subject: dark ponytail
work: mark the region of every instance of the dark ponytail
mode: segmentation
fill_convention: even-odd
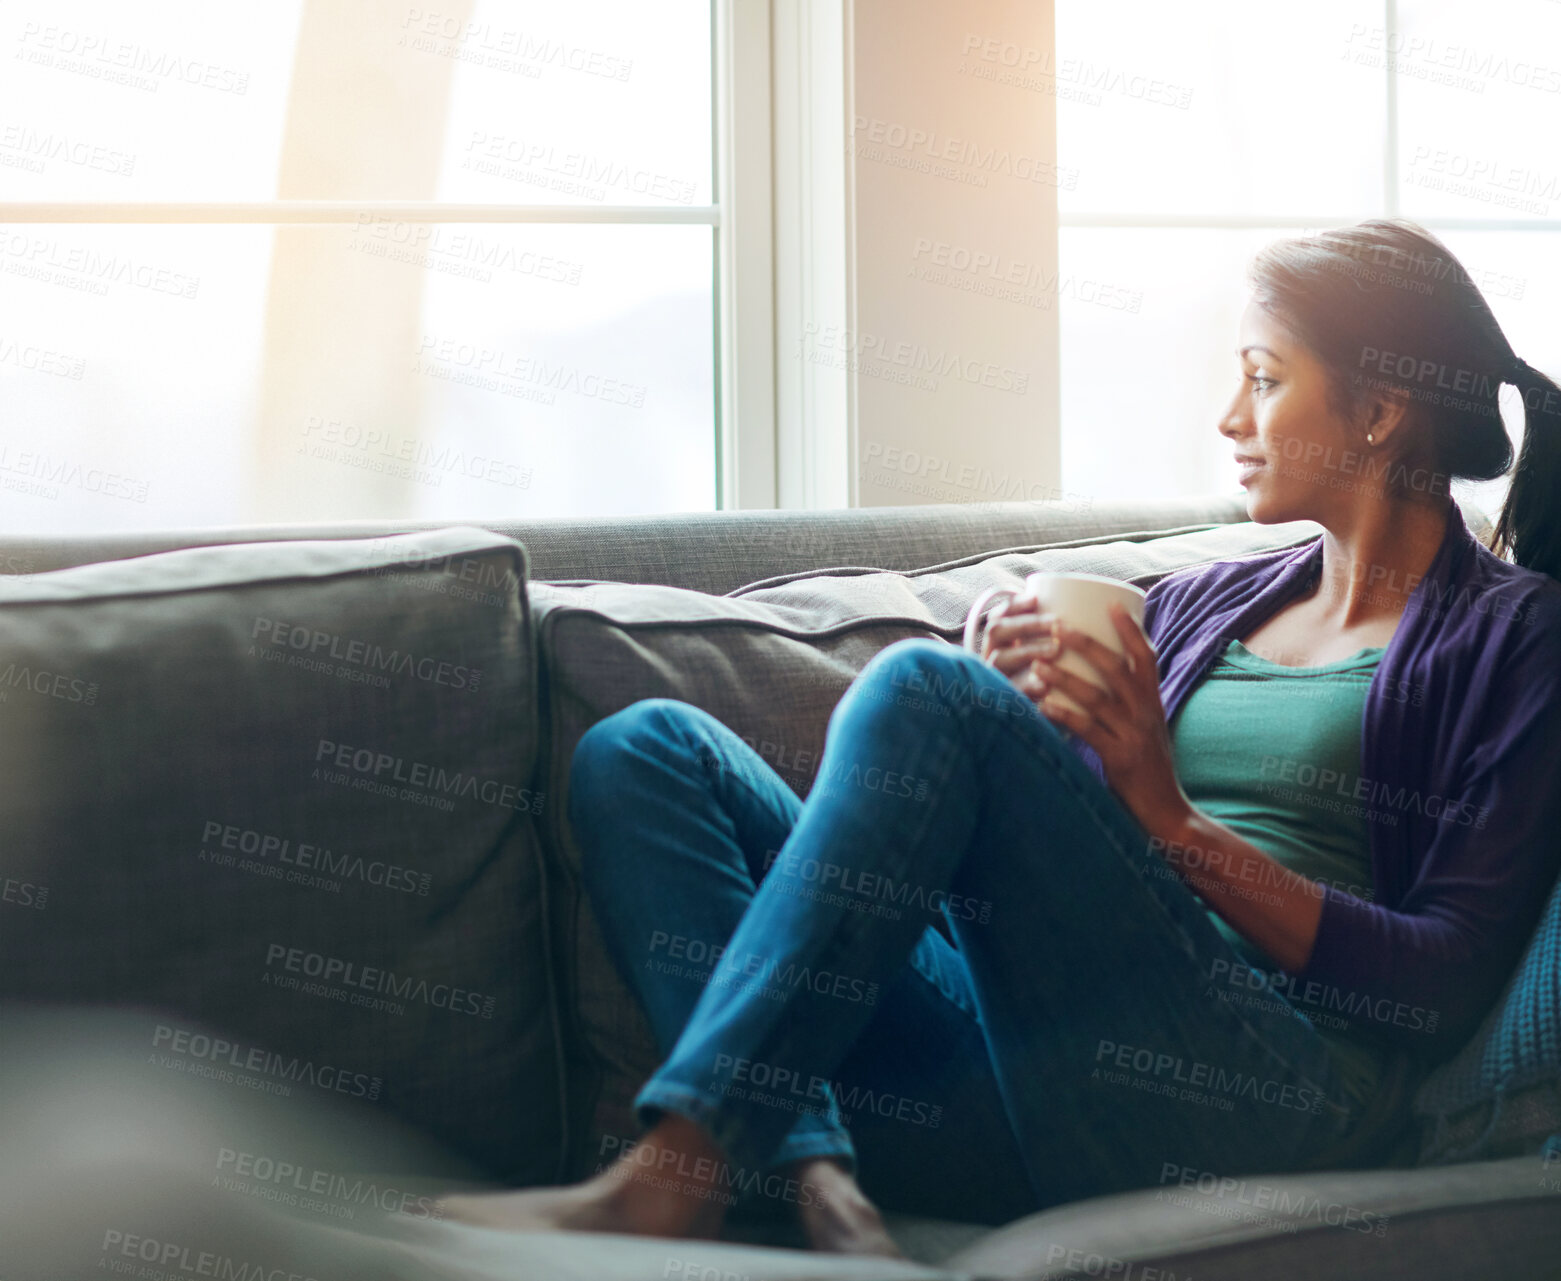
[[[1553,380],[1518,359],[1475,282],[1452,252],[1430,232],[1405,219],[1377,219],[1271,244],[1257,255],[1250,273],[1256,301],[1316,355],[1330,373],[1330,401],[1344,420],[1355,420],[1372,394],[1387,391],[1406,395],[1415,426],[1399,456],[1416,454],[1444,477],[1489,481],[1508,472],[1515,454],[1501,418],[1498,396],[1502,383],[1513,383],[1523,398],[1525,431],[1515,473],[1492,538],[1493,549],[1520,564],[1561,579],[1561,391]]]
[[[1492,548],[1518,564],[1561,579],[1561,387],[1551,378],[1516,359],[1508,377],[1521,394],[1524,408],[1524,435],[1510,487],[1492,538]]]

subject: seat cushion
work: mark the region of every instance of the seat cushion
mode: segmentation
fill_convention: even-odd
[[[673,697],[706,709],[752,745],[800,795],[805,796],[819,762],[830,712],[856,674],[881,648],[910,636],[957,640],[969,605],[988,586],[1017,586],[1035,570],[1076,570],[1110,575],[1146,586],[1175,569],[1213,559],[1296,544],[1316,535],[1308,522],[1268,527],[1246,523],[1163,537],[1116,538],[973,557],[908,573],[844,571],[767,580],[720,597],[658,586],[531,584],[548,721],[546,834],[564,1008],[573,1014],[570,1076],[574,1126],[571,1178],[590,1174],[637,1133],[631,1098],[659,1060],[647,1025],[633,995],[616,973],[579,884],[579,854],[567,825],[568,770],[575,744],[593,723],[644,697]]]
[[[0,998],[32,1002],[108,1005],[140,1011],[133,1037],[144,1072],[176,1075],[194,1090],[252,1092],[285,1109],[301,1095],[371,1103],[429,1134],[481,1170],[527,1183],[555,1177],[561,1145],[561,1077],[536,828],[534,661],[521,546],[500,535],[461,528],[378,540],[265,543],[183,550],[0,581]]]
[[[1167,1161],[1157,1188],[1075,1203],[1023,1218],[938,1261],[952,1271],[1005,1281],[1047,1281],[1063,1277],[1195,1278],[1199,1281],[1315,1281],[1458,1281],[1471,1277],[1553,1277],[1561,1254],[1561,1178],[1535,1156],[1431,1169],[1354,1171],[1223,1179]]]
[[[18,1281],[42,1281],[130,1272],[152,1258],[171,1276],[304,1276],[343,1281],[560,1279],[578,1281],[966,1281],[978,1278],[1116,1277],[1121,1281],[1326,1278],[1330,1281],[1450,1281],[1454,1278],[1549,1278],[1561,1247],[1561,1165],[1529,1157],[1443,1168],[1218,1179],[1167,1162],[1156,1188],[1049,1209],[994,1231],[889,1215],[889,1232],[913,1262],[762,1247],[796,1243],[775,1233],[723,1234],[723,1241],[686,1241],[601,1233],[503,1232],[441,1221],[431,1201],[444,1187],[416,1174],[424,1162],[414,1147],[393,1148],[376,1180],[319,1178],[358,1167],[381,1127],[341,1115],[317,1098],[298,1098],[277,1125],[250,1092],[200,1096],[175,1075],[132,1077],[107,1018],[30,1018],[23,1050],[0,1058],[0,1274]],[[268,1157],[297,1161],[319,1195],[289,1202],[256,1163],[241,1168],[231,1149],[264,1130]]]
[[[1429,1163],[1478,1159],[1538,1151],[1550,1135],[1561,1136],[1561,884],[1559,880],[1552,892],[1539,927],[1502,994],[1467,1045],[1429,1076],[1416,1095],[1414,1109],[1422,1123],[1421,1160]]]

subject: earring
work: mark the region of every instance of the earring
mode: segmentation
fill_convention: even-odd
[[[1371,433],[1367,433],[1366,440],[1369,446],[1374,444],[1374,435]]]

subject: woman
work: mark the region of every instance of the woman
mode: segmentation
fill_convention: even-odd
[[[731,731],[687,704],[648,699],[592,727],[574,757],[569,804],[593,904],[617,963],[642,1000],[667,1059],[636,1097],[645,1138],[591,1181],[565,1188],[450,1200],[449,1214],[492,1225],[715,1236],[732,1189],[762,1171],[819,1248],[895,1253],[874,1205],[999,1223],[1049,1204],[1182,1178],[1372,1162],[1393,1139],[1416,1075],[1468,1037],[1516,961],[1557,869],[1561,727],[1561,391],[1516,356],[1466,271],[1432,235],[1396,219],[1276,243],[1257,257],[1240,334],[1241,381],[1218,428],[1232,443],[1255,522],[1316,521],[1325,532],[1307,545],[1173,573],[1150,592],[1143,629],[1118,612],[1124,657],[1032,611],[995,621],[981,658],[927,639],[893,644],[868,664],[832,714],[818,780],[804,803]],[[1515,565],[1475,542],[1448,496],[1449,477],[1495,478],[1513,462],[1496,403],[1502,382],[1523,394],[1525,439],[1494,541]],[[668,938],[720,956],[708,974],[669,962]],[[1100,671],[1105,690],[1065,673],[1053,660],[1071,648]]]

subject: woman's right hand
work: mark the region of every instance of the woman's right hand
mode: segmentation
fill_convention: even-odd
[[[1053,632],[1055,615],[1038,611],[1038,602],[1017,598],[1004,605],[987,628],[980,657],[1002,672],[1029,698],[1038,705],[1049,689],[1034,672],[1034,659],[1049,659],[1055,656],[1057,647]]]

